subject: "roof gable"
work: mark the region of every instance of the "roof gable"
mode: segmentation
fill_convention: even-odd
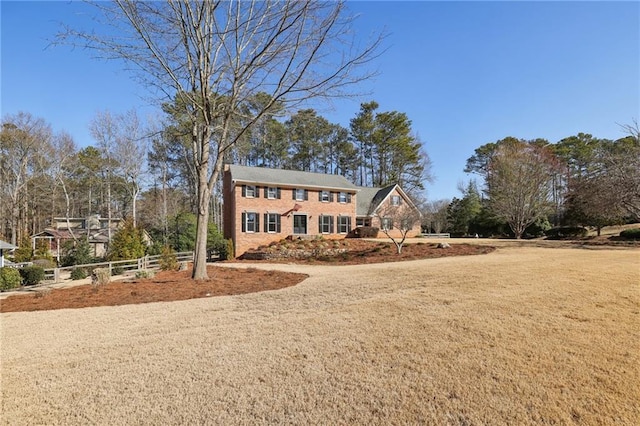
[[[359,216],[369,216],[373,215],[383,202],[395,191],[401,196],[410,207],[417,210],[417,208],[413,202],[401,188],[396,183],[383,188],[375,188],[359,187],[359,191],[357,197],[357,207],[356,214]]]

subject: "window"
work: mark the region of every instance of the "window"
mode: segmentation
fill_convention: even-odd
[[[259,215],[254,212],[247,212],[242,214],[242,232],[252,233],[255,232],[259,232]]]
[[[279,194],[278,188],[274,187],[270,187],[266,188],[267,195],[266,193],[266,195],[268,199],[277,199]]]
[[[320,201],[325,202],[330,202],[331,200],[331,195],[329,191],[321,191],[320,194],[319,199],[320,197]]]
[[[393,229],[393,222],[392,218],[386,217],[382,219],[382,230],[389,230]]]
[[[293,199],[297,201],[303,201],[308,200],[308,190],[298,188],[293,190]]]
[[[399,206],[401,203],[401,197],[397,195],[393,195],[391,198],[391,205],[394,206]]]
[[[329,233],[333,233],[333,216],[329,216],[321,215],[318,220],[319,220],[319,233],[327,234]]]
[[[254,185],[246,185],[244,186],[243,187],[243,192],[244,192],[243,196],[250,198],[256,197],[256,186]]]
[[[281,218],[280,214],[274,213],[264,213],[264,219],[265,227],[264,231],[270,233],[281,233]]]
[[[350,202],[350,197],[348,197],[347,197],[347,193],[343,192],[339,192],[338,195],[338,202],[341,203],[345,203]],[[348,198],[349,198],[349,202],[348,199]]]
[[[338,216],[337,219],[337,223],[338,233],[345,234],[349,233],[351,229],[351,217],[347,216]]]

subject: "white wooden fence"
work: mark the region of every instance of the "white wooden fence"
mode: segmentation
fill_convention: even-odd
[[[152,270],[159,269],[161,255],[155,255],[153,256],[147,256],[137,259],[106,262],[78,265],[57,268],[45,269],[45,278],[42,284],[47,284],[56,283],[70,279],[71,271],[75,269],[82,268],[89,271],[98,268],[108,268],[113,276],[114,269],[123,274],[128,272],[130,273],[143,270]],[[194,251],[176,253],[177,262],[189,262],[193,261]]]

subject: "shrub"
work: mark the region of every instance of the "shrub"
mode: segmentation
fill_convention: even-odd
[[[627,239],[636,240],[640,240],[640,228],[634,228],[630,229],[624,230],[620,232],[620,237]]]
[[[14,262],[18,263],[27,262],[31,261],[33,257],[33,251],[31,247],[31,242],[29,238],[25,237],[20,243],[18,248],[14,252]]]
[[[86,278],[88,275],[86,269],[82,268],[74,268],[71,272],[69,277],[73,280],[78,280]]]
[[[228,260],[233,260],[235,257],[234,247],[233,240],[231,239],[226,239],[226,248],[225,259]]]
[[[109,268],[95,268],[92,274],[92,283],[98,285],[104,285],[109,283],[111,279],[111,274]]]
[[[116,266],[111,269],[112,276],[113,275],[122,275],[124,272],[124,268],[121,266]]]
[[[378,228],[369,226],[361,226],[363,227],[358,227],[353,230],[349,233],[347,237],[352,238],[377,238],[379,230]]]
[[[588,235],[588,230],[583,227],[572,227],[569,226],[565,227],[558,227],[550,229],[544,233],[548,239],[560,239],[583,238]]]
[[[20,287],[22,279],[20,274],[18,270],[14,268],[4,267],[0,269],[0,291],[9,290],[15,288]]]
[[[160,255],[161,255],[165,245],[158,241],[154,241],[152,244],[147,247],[146,253],[151,256]]]
[[[40,258],[41,259],[35,259],[32,261],[33,265],[38,266],[45,269],[51,269],[56,267],[56,263],[52,260]]]
[[[135,272],[135,278],[141,279],[146,278],[152,278],[155,276],[155,272],[152,270],[140,270]]]
[[[178,269],[178,264],[177,257],[175,253],[171,247],[165,246],[163,249],[159,259],[159,268],[162,270],[170,270],[174,271]]]
[[[39,266],[30,266],[19,269],[19,271],[22,278],[23,285],[28,286],[37,284],[44,279],[45,273],[43,268]]]
[[[91,248],[87,238],[84,238],[77,241],[77,243],[73,241],[68,241],[63,244],[62,253],[61,266],[67,266],[79,265],[91,263],[93,259],[91,253]]]

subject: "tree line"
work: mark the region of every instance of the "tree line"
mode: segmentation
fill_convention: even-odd
[[[425,207],[425,226],[435,232],[447,231],[459,235],[510,235],[520,238],[527,235],[537,236],[554,226],[594,227],[599,235],[603,226],[640,221],[640,148],[638,123],[622,126],[627,136],[616,140],[602,139],[583,133],[565,138],[553,144],[543,139],[526,140],[509,137],[480,146],[467,161],[464,171],[478,176],[481,185],[474,179],[460,189],[463,197],[427,203]]]
[[[191,222],[198,210],[197,177],[189,124],[184,118],[179,99],[163,105],[164,119],[160,122],[143,122],[133,110],[120,114],[107,111],[97,112],[89,125],[94,144],[80,149],[67,132],[54,133],[50,124],[43,119],[24,112],[3,116],[0,132],[0,201],[6,208],[0,209],[0,237],[17,245],[51,224],[53,217],[87,217],[95,213],[106,218],[127,218],[150,233],[155,241],[172,246],[177,250],[194,249],[183,244],[185,229],[196,227]],[[282,104],[276,103],[224,156],[224,162],[251,166],[279,168],[342,175],[357,185],[380,186],[397,183],[418,197],[429,177],[429,159],[406,114],[395,111],[379,112],[376,102],[362,104],[360,112],[352,119],[348,129],[330,122],[312,109],[302,109],[287,117]],[[221,189],[218,181],[210,200],[211,220],[215,229],[221,229],[222,211]],[[255,102],[267,102],[267,95],[259,93],[245,106],[249,112]]]

